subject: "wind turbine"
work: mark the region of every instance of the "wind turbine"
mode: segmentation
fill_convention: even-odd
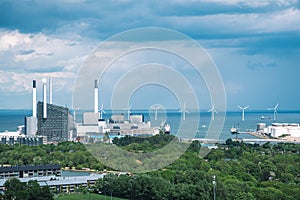
[[[245,120],[244,115],[244,111],[250,107],[248,106],[244,107],[238,106],[237,107],[242,110],[242,121],[244,121]]]
[[[183,107],[179,112],[183,113],[182,114],[182,119],[185,120],[186,118],[186,113],[190,113],[189,112],[186,108],[186,104],[184,103]]]
[[[275,122],[276,120],[276,116],[278,116],[278,114],[277,109],[279,105],[279,104],[278,102],[274,108],[268,108],[268,110],[273,110],[273,118]]]
[[[213,104],[211,109],[207,111],[210,112],[211,112],[211,120],[214,120],[214,113],[218,114],[216,113],[218,113],[215,109],[215,105]]]
[[[157,104],[156,105],[152,105],[151,108],[152,109],[156,110],[155,111],[155,122],[157,119],[158,110],[161,108],[161,105]]]
[[[100,119],[104,119],[102,117],[104,112],[105,115],[106,113],[103,108],[103,104],[102,103],[100,110],[99,109],[100,115]]]
[[[74,108],[72,105],[73,113],[73,119],[76,124],[76,110],[79,110],[81,108],[79,107]]]
[[[130,109],[132,108],[131,104],[129,107],[124,110],[127,110],[128,120],[129,121],[130,120],[130,116],[131,112]]]

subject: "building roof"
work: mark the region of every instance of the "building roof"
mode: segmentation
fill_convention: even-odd
[[[62,168],[57,164],[47,164],[45,165],[31,165],[17,166],[1,167],[0,168],[0,173],[7,172],[24,171],[41,170],[46,170],[50,169],[51,170],[56,169],[54,170],[59,170]]]
[[[22,182],[27,182],[31,180],[36,180],[39,184],[41,186],[50,186],[63,185],[80,184],[84,184],[89,182],[87,181],[95,181],[101,178],[103,178],[104,174],[91,174],[87,176],[80,176],[66,177],[48,176],[39,177],[21,178],[17,178]],[[0,179],[0,186],[1,188],[8,179]]]

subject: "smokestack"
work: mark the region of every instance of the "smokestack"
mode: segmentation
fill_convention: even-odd
[[[35,117],[36,117],[37,111],[37,106],[36,97],[37,99],[36,90],[36,80],[33,80],[32,96],[32,116]]]
[[[94,93],[94,112],[97,113],[98,113],[98,85],[97,80],[95,80]]]
[[[43,118],[46,119],[47,117],[47,97],[46,84],[47,80],[46,79],[42,79],[43,85]]]
[[[49,78],[49,104],[52,104],[52,80],[53,79]]]

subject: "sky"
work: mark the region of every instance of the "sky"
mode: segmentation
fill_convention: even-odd
[[[238,110],[237,105],[248,106],[252,110],[264,110],[279,104],[278,110],[300,110],[300,19],[300,2],[296,0],[178,0],[151,1],[143,0],[138,1],[128,0],[56,0],[50,1],[28,0],[1,0],[0,5],[0,109],[31,109],[31,87],[33,79],[37,80],[38,97],[41,101],[42,85],[41,78],[53,78],[53,103],[60,105],[65,105],[71,108],[74,86],[78,73],[91,53],[104,41],[119,33],[133,29],[147,27],[157,27],[169,29],[182,33],[196,41],[202,46],[218,68],[223,81],[226,93],[227,110]],[[145,86],[134,93],[130,103],[135,109],[146,108],[154,104],[161,104],[167,108],[176,108],[180,106],[170,91],[165,88],[156,86]],[[168,55],[163,56],[154,52],[144,52],[143,55],[136,54],[127,56],[117,62],[116,68],[129,65],[134,60],[143,59],[147,61],[146,57],[156,58],[165,65],[170,65],[180,72],[189,67],[184,63]],[[205,86],[191,70],[183,75],[190,81],[199,100],[201,109],[209,109],[213,103]],[[118,81],[117,74],[122,75],[118,70],[109,70],[100,86],[100,104],[104,104],[104,108],[109,108],[112,87],[101,88],[101,85],[113,85]]]

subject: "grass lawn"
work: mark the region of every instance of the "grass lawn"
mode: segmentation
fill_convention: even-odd
[[[56,200],[110,200],[111,198],[108,194],[105,198],[105,195],[91,194],[72,194],[70,195],[58,195],[60,196],[53,198]],[[112,197],[113,200],[126,200],[121,198],[120,198]]]

